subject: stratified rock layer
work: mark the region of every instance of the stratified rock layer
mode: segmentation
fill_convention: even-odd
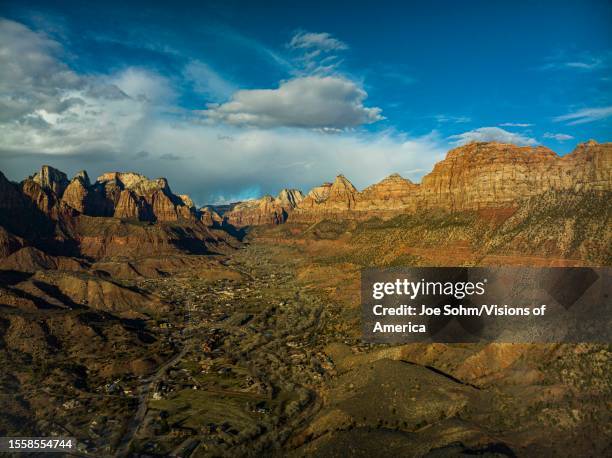
[[[267,224],[279,224],[285,222],[288,216],[293,210],[304,198],[303,194],[299,190],[291,189],[283,189],[276,198],[267,195],[259,199],[241,202],[232,207],[232,209],[223,215],[224,220],[230,224],[237,227]]]
[[[141,174],[113,172],[104,174],[91,184],[86,172],[80,172],[68,183],[65,174],[45,165],[40,171],[18,184],[10,182],[0,171],[0,258],[13,257],[5,267],[16,266],[59,266],[54,260],[59,256],[85,256],[89,258],[157,253],[162,254],[184,252],[203,254],[228,246],[235,241],[231,235],[218,230],[217,215],[210,215],[210,222],[199,214],[189,196],[173,194],[165,177],[151,180]]]
[[[524,199],[552,190],[595,191],[612,191],[612,143],[600,144],[590,141],[579,145],[571,154],[561,157],[546,147],[521,147],[509,144],[493,143],[473,143],[450,150],[445,159],[436,164],[432,172],[423,177],[421,184],[415,184],[395,174],[359,192],[342,176],[337,177],[333,184],[327,183],[310,191],[306,197],[294,210],[288,220],[295,222],[311,222],[330,217],[368,218],[372,216],[392,216],[399,213],[438,208],[450,211],[514,208]]]

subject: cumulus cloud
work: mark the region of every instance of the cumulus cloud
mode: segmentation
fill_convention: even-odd
[[[76,102],[76,98],[67,96],[65,92],[78,90],[84,86],[84,80],[64,64],[54,57],[62,52],[60,44],[41,33],[36,33],[16,22],[0,18],[0,120],[4,121],[21,118],[28,115],[34,115],[36,110],[44,110],[51,113],[60,113],[66,110]]]
[[[543,137],[546,138],[553,139],[561,142],[564,141],[573,139],[574,137],[570,135],[561,133],[553,133],[547,132],[543,134]]]
[[[341,129],[375,122],[384,119],[379,108],[369,108],[362,105],[368,94],[350,80],[340,77],[331,77],[310,76],[295,78],[281,83],[278,89],[239,90],[228,103],[210,105],[203,113],[211,119],[229,124],[268,128],[272,127],[329,128]]]
[[[32,153],[59,154],[113,154],[123,150],[138,151],[141,137],[147,135],[148,121],[157,111],[174,110],[177,93],[169,80],[152,71],[136,68],[127,68],[117,73],[105,75],[87,75],[77,73],[62,61],[64,52],[60,44],[44,34],[32,30],[17,22],[0,19],[0,147],[4,154],[10,155]]]
[[[497,127],[483,127],[449,137],[454,144],[461,145],[473,142],[491,142],[510,143],[518,145],[535,145],[538,143],[535,139],[517,133],[513,133]]]
[[[85,167],[92,177],[109,170],[136,170],[152,177],[166,176],[175,192],[190,194],[199,204],[253,194],[253,190],[274,194],[284,187],[298,187],[305,191],[343,172],[359,187],[364,187],[393,172],[398,172],[416,180],[443,156],[444,144],[436,135],[414,138],[391,132],[373,134],[345,128],[382,120],[380,109],[364,107],[366,92],[348,79],[336,76],[299,77],[282,83],[276,90],[237,91],[228,103],[213,106],[206,112],[223,123],[208,122],[198,114],[181,109],[177,103],[177,82],[143,68],[129,68],[105,75],[85,75],[75,71],[62,61],[62,49],[58,43],[17,23],[3,21],[0,25],[0,101],[14,104],[18,109],[0,121],[0,156],[3,170],[11,179],[19,180],[47,162],[71,174]],[[193,76],[207,75],[208,68],[197,65],[185,71]],[[250,129],[241,128],[244,124],[256,126]]]
[[[612,116],[612,106],[606,106],[608,107],[586,108],[571,113],[553,118],[554,122],[561,122],[568,121],[567,125],[575,125],[587,123],[607,118]]]

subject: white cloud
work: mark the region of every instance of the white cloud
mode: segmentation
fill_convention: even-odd
[[[609,52],[596,55],[589,53],[569,53],[565,51],[559,51],[545,59],[545,63],[539,67],[542,70],[561,70],[566,69],[582,71],[593,71],[605,69],[609,67],[612,58],[612,54]]]
[[[586,70],[590,70],[595,69],[601,66],[602,62],[601,60],[597,59],[593,59],[587,62],[580,62],[576,61],[572,62],[566,62],[563,64],[567,67],[572,68],[577,68]]]
[[[178,95],[168,79],[150,71],[144,69],[134,68],[128,68],[111,78],[110,82],[130,97],[136,99],[140,99],[157,104],[166,104],[173,103]]]
[[[0,89],[2,100],[17,104],[19,114],[0,121],[0,155],[3,172],[13,179],[21,179],[39,167],[43,161],[71,173],[87,166],[92,177],[109,170],[136,170],[150,176],[166,176],[175,192],[188,193],[200,204],[208,203],[222,196],[240,196],[255,189],[274,194],[284,187],[298,187],[305,191],[343,172],[359,187],[364,187],[393,172],[412,171],[408,176],[417,179],[443,157],[445,147],[436,135],[414,138],[390,132],[373,134],[344,128],[377,121],[382,118],[379,108],[367,108],[363,104],[367,94],[352,81],[339,77],[303,77],[282,83],[278,89],[257,91],[238,91],[229,103],[211,108],[212,116],[229,122],[219,124],[203,121],[201,116],[181,110],[176,103],[178,81],[165,78],[151,71],[133,68],[106,75],[84,75],[71,70],[61,59],[62,50],[59,44],[19,24],[6,21],[0,23]],[[257,126],[282,126],[268,129],[245,129],[236,125],[243,114]],[[22,94],[13,101],[13,94]]]
[[[561,133],[553,133],[547,132],[543,134],[544,139],[545,138],[554,139],[560,142],[573,139],[574,137],[570,135]]]
[[[176,94],[168,81],[157,74],[137,69],[127,69],[116,75],[96,76],[78,74],[61,61],[63,50],[59,43],[16,22],[0,19],[0,148],[13,154],[30,152],[61,153],[103,151],[114,152],[126,144],[137,143],[139,135],[144,134],[142,120],[150,114],[155,103],[172,103]]]
[[[342,61],[339,56],[338,53],[349,48],[345,43],[335,38],[326,32],[318,33],[299,31],[291,39],[287,46],[293,53],[294,57],[294,68],[292,73],[299,76],[312,75],[328,75],[336,73]]]
[[[527,137],[523,135],[507,131],[498,127],[483,127],[455,135],[448,138],[455,144],[461,145],[473,142],[491,142],[510,143],[518,145],[536,145],[538,142],[533,138]]]
[[[499,126],[504,127],[530,127],[534,125],[535,124],[529,123],[521,123],[505,122],[507,123],[503,123],[499,124]]]
[[[422,137],[412,138],[390,132],[374,135],[367,133],[344,132],[336,135],[327,135],[305,129],[245,129],[229,126],[211,126],[186,123],[159,123],[155,124],[141,146],[155,156],[170,150],[179,151],[191,159],[183,161],[169,161],[164,164],[164,174],[168,176],[171,184],[179,182],[186,192],[193,193],[193,197],[200,203],[222,200],[232,200],[231,196],[243,194],[245,190],[261,187],[261,193],[277,194],[283,187],[295,187],[307,192],[311,187],[333,179],[336,174],[343,172],[359,189],[369,185],[394,172],[411,171],[406,175],[415,181],[432,169],[433,164],[444,157],[446,149],[435,133]],[[229,136],[234,139],[229,142],[218,138]],[[153,164],[142,164],[147,167]]]
[[[60,44],[43,34],[37,33],[16,22],[0,18],[0,122],[35,114],[36,109],[58,114],[68,109],[75,102],[68,102],[67,91],[74,91],[83,87],[85,83],[84,79],[54,57],[62,52]]]
[[[588,108],[582,109],[575,112],[553,118],[553,121],[559,122],[568,121],[567,125],[574,125],[587,123],[607,118],[612,116],[612,106],[606,106],[608,107]]]
[[[455,116],[440,114],[442,115],[436,115],[435,118],[437,122],[442,123],[466,123],[471,122],[471,118],[467,116]]]
[[[362,105],[368,94],[350,80],[340,77],[329,77],[310,76],[296,78],[281,83],[278,89],[241,90],[235,93],[228,103],[211,105],[204,112],[210,119],[234,125],[268,128],[272,127],[329,128],[341,129],[375,122],[383,119],[380,108],[369,108]]]
[[[324,32],[320,33],[315,33],[302,31],[298,31],[292,38],[288,45],[288,47],[296,49],[314,49],[327,51],[336,50],[343,50],[348,49],[348,46],[343,42],[333,37],[328,33]]]

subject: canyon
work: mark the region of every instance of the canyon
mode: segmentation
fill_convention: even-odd
[[[400,456],[557,456],[561,454],[604,456],[609,450],[610,344],[501,344],[497,343],[377,345],[361,341],[359,274],[366,267],[421,266],[612,266],[612,144],[588,141],[563,157],[546,148],[477,142],[453,149],[417,184],[395,173],[360,191],[343,175],[306,193],[286,188],[277,195],[232,204],[197,207],[189,196],[174,193],[165,178],[150,179],[135,172],[108,172],[92,180],[84,170],[71,177],[49,165],[16,184],[0,173],[0,362],[7,370],[0,374],[0,392],[4,393],[0,435],[71,435],[78,438],[81,453],[94,456],[245,456],[275,454],[290,456],[345,456],[348,448],[374,457],[381,448]]]

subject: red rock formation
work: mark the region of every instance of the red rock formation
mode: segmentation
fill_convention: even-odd
[[[43,165],[40,171],[36,173],[31,177],[33,181],[39,184],[43,189],[51,191],[60,198],[69,183],[66,174],[48,165]]]
[[[271,224],[277,224],[282,223],[286,220],[288,215],[303,199],[303,195],[300,190],[290,189],[283,189],[276,198],[267,195],[259,199],[252,200],[238,203],[229,211],[222,216],[228,223],[236,227],[240,227],[252,225]]]
[[[424,177],[420,186],[417,205],[421,208],[445,208],[451,210],[470,210],[488,208],[513,207],[522,199],[551,190],[611,189],[611,169],[612,144],[597,145],[594,141],[577,146],[575,151],[568,155],[560,157],[546,147],[518,147],[513,145],[494,143],[473,143],[451,150],[444,161],[437,163],[432,172]]]
[[[561,157],[546,147],[521,147],[509,144],[491,143],[473,143],[450,150],[445,159],[435,165],[433,171],[424,176],[420,185],[413,184],[397,175],[393,175],[359,193],[341,176],[331,185],[327,184],[313,189],[291,214],[290,221],[316,221],[330,216],[343,217],[368,218],[372,216],[392,216],[400,212],[413,212],[419,209],[439,208],[451,211],[495,209],[516,207],[521,200],[551,190],[593,190],[612,191],[612,143],[601,144],[591,141],[580,145],[571,154]]]
[[[350,212],[355,209],[356,199],[358,192],[351,182],[342,175],[338,175],[333,183],[325,183],[321,186],[313,188],[304,199],[295,209],[291,217],[291,221],[308,221],[316,219],[322,219],[332,215],[343,215]]]
[[[151,205],[152,211],[158,221],[175,221],[179,219],[180,215],[174,202],[161,189],[155,191],[151,194],[149,204]]]
[[[52,215],[54,206],[58,203],[55,194],[51,191],[43,188],[41,184],[31,178],[28,178],[21,183],[21,190],[24,195],[29,198],[32,203],[43,213],[50,216]]]
[[[359,211],[376,211],[380,209],[399,210],[405,210],[414,211],[416,204],[416,196],[419,186],[395,173],[391,175],[379,182],[366,188],[357,196],[355,209]]]
[[[74,177],[66,188],[62,196],[62,201],[67,205],[81,213],[85,214],[88,210],[88,200],[91,184],[88,176],[85,171],[81,171]]]
[[[223,219],[212,207],[204,207],[199,210],[200,217],[200,221],[205,225],[209,227],[215,226],[219,226],[223,223]]]
[[[48,213],[44,213],[41,208],[48,212],[51,207],[49,200],[49,196],[44,192],[38,183],[28,180],[27,188],[35,198],[33,200],[22,191],[22,186],[11,182],[0,172],[0,225],[14,235],[25,238],[49,236],[53,230],[53,224],[49,218]]]
[[[140,219],[141,215],[140,205],[137,198],[131,190],[127,189],[120,192],[120,196],[115,208],[113,216],[116,218],[131,219]]]
[[[142,220],[159,221],[196,220],[195,209],[189,196],[177,196],[173,194],[165,178],[149,179],[143,175],[131,172],[109,172],[98,177],[96,184],[105,196],[106,200],[112,207],[114,216],[120,215],[125,218],[137,217]],[[124,190],[129,190],[131,194],[124,194]],[[137,211],[134,210],[134,201],[137,205]]]

